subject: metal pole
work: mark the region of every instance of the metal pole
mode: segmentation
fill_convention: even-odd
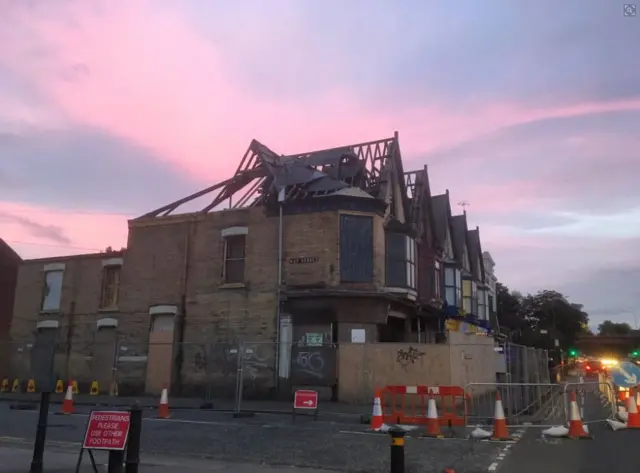
[[[124,451],[120,450],[110,450],[108,456],[108,462],[107,473],[123,473],[123,469]]]
[[[46,440],[47,425],[51,392],[41,392],[41,398],[40,407],[32,460],[30,467],[30,473],[43,473],[43,457]]]
[[[405,439],[405,431],[398,429],[391,429],[389,432],[391,437],[390,456],[390,473],[405,473],[405,455],[404,451]]]
[[[140,458],[140,450],[142,426],[142,411],[139,405],[137,404],[130,408],[130,426],[127,443],[125,467],[125,473],[138,473]]]
[[[276,339],[275,362],[275,378],[276,386],[279,386],[280,373],[281,345],[281,314],[282,294],[283,262],[283,215],[284,193],[284,189],[281,189],[279,193],[279,209],[278,252],[277,300],[276,315]]]

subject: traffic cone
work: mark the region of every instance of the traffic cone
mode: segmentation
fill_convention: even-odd
[[[443,436],[440,429],[437,408],[435,400],[432,393],[430,393],[428,402],[427,411],[427,429],[426,436],[431,437],[442,438]]]
[[[376,390],[374,400],[373,407],[373,411],[371,419],[371,424],[370,426],[372,430],[377,432],[382,430],[383,422],[383,416],[382,412],[380,395],[378,390]]]
[[[510,440],[509,434],[500,393],[499,391],[496,391],[496,398],[494,420],[494,430],[492,436],[492,440]]]
[[[627,412],[628,416],[627,423],[627,428],[635,429],[640,428],[640,415],[638,412],[638,407],[636,401],[636,397],[632,392],[627,401]]]
[[[574,439],[585,438],[590,438],[584,427],[583,421],[582,421],[577,403],[575,391],[572,391],[570,398],[570,410],[569,431],[567,435],[570,438]]]
[[[158,418],[165,419],[169,418],[170,416],[168,398],[168,391],[166,387],[162,389],[159,407],[158,408]]]
[[[69,383],[63,402],[62,409],[62,414],[72,414],[73,410],[73,388],[71,383]]]
[[[638,385],[636,388],[636,404],[638,408],[639,412],[640,410],[640,384],[638,384]]]

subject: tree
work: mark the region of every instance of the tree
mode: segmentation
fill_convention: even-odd
[[[522,302],[522,316],[525,320],[528,328],[526,341],[535,346],[550,349],[555,348],[555,340],[557,339],[561,348],[568,348],[574,344],[578,334],[584,333],[588,323],[588,315],[583,310],[582,305],[572,303],[561,293],[551,290],[543,290],[534,295],[527,295]]]
[[[556,349],[555,342],[557,338],[560,348],[568,348],[574,344],[578,334],[588,333],[588,315],[583,311],[583,305],[572,303],[562,294],[553,290],[542,290],[535,294],[529,294],[525,296],[515,291],[510,291],[507,286],[497,283],[497,315],[500,326],[509,330],[513,341],[524,345],[547,349]]]
[[[605,321],[598,325],[598,335],[603,336],[626,336],[631,334],[632,330],[631,326],[627,323],[616,323],[609,320],[605,320]]]
[[[501,283],[497,283],[496,290],[496,295],[497,317],[501,328],[504,328],[508,331],[517,331],[522,329],[525,324],[521,316],[521,305],[522,297],[519,293],[510,291],[508,287]]]

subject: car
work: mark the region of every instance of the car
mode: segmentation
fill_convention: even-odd
[[[596,376],[600,373],[607,374],[607,369],[605,365],[600,361],[594,360],[590,360],[583,363],[583,368],[585,375],[590,376]]]

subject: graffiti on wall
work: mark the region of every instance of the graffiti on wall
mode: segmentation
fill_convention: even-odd
[[[321,385],[331,385],[335,383],[336,375],[336,348],[326,346],[322,347],[300,346],[293,346],[291,350],[291,378],[296,382],[304,384]]]
[[[424,357],[425,353],[410,346],[408,350],[400,349],[397,352],[397,356],[396,361],[405,371],[408,365],[413,364],[420,360]]]

